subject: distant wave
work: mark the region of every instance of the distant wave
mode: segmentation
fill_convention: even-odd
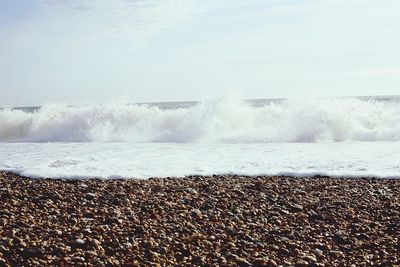
[[[135,105],[123,103],[111,103],[103,105],[71,106],[60,104],[45,105],[35,112],[7,109],[0,110],[0,142],[181,142],[230,142],[234,143],[251,142],[313,142],[336,141],[400,141],[400,103],[357,99],[327,99],[289,100],[266,103],[260,106],[252,106],[247,103],[231,97],[227,97],[214,101],[204,102],[192,107],[171,109],[164,109],[149,105]]]

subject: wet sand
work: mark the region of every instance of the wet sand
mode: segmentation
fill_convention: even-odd
[[[78,181],[25,178],[11,173],[0,172],[0,266],[203,266],[369,266],[373,265],[390,266],[400,265],[400,179],[354,179],[319,177],[302,178],[225,176],[172,178],[141,180],[132,179],[120,180],[84,180]]]

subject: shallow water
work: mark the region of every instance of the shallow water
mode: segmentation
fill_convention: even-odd
[[[333,176],[380,177],[400,177],[400,142],[353,142],[331,143],[257,143],[232,144],[214,143],[205,144],[181,143],[98,143],[94,142],[80,143],[74,143],[0,143],[0,169],[11,171],[33,177],[44,177],[83,178],[94,177],[109,178],[128,177],[139,178],[177,176],[182,176],[192,174],[206,175],[215,174],[271,175],[284,174],[300,176],[320,174]]]

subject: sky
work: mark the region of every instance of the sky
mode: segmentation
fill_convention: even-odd
[[[248,99],[284,97],[382,95],[400,95],[400,0],[179,0],[0,0],[0,106],[31,106],[49,103],[101,103],[123,98],[135,102],[202,100],[212,99],[233,91]]]

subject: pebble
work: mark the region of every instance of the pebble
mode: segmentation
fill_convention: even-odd
[[[197,191],[196,190],[192,188],[188,188],[187,191],[191,194],[197,194]]]
[[[314,250],[315,255],[319,256],[319,257],[323,256],[323,251],[317,248],[315,249]]]
[[[167,254],[168,250],[166,247],[162,246],[159,248],[160,253],[163,254]]]
[[[124,243],[123,246],[124,249],[128,249],[132,248],[132,244],[128,242],[126,243]]]
[[[86,251],[85,253],[86,257],[92,258],[93,257],[97,257],[98,256],[97,252],[93,251]]]
[[[317,259],[315,257],[307,255],[308,256],[304,256],[303,258],[305,261],[312,262],[317,262]]]
[[[77,256],[75,257],[74,258],[73,256],[72,261],[79,262],[85,262],[85,258]]]
[[[84,182],[40,179],[29,179],[10,173],[0,171],[0,196],[2,203],[0,210],[0,265],[10,266],[138,266],[142,265],[167,266],[367,266],[400,266],[398,254],[398,237],[400,214],[397,210],[400,205],[400,179],[336,179],[332,178],[250,177],[234,176],[192,177],[139,180],[88,180]]]
[[[295,267],[303,267],[308,266],[308,262],[304,260],[298,260],[295,265]]]
[[[62,231],[57,229],[53,229],[55,230],[52,230],[52,233],[56,235],[61,236],[62,235]]]
[[[97,194],[95,193],[87,193],[85,194],[86,198],[91,199],[95,199],[97,196]]]
[[[85,241],[81,239],[76,239],[75,242],[77,245],[84,245],[85,243]]]
[[[269,260],[268,264],[270,265],[268,266],[276,267],[274,266],[278,266],[277,262],[272,259],[270,260]]]

